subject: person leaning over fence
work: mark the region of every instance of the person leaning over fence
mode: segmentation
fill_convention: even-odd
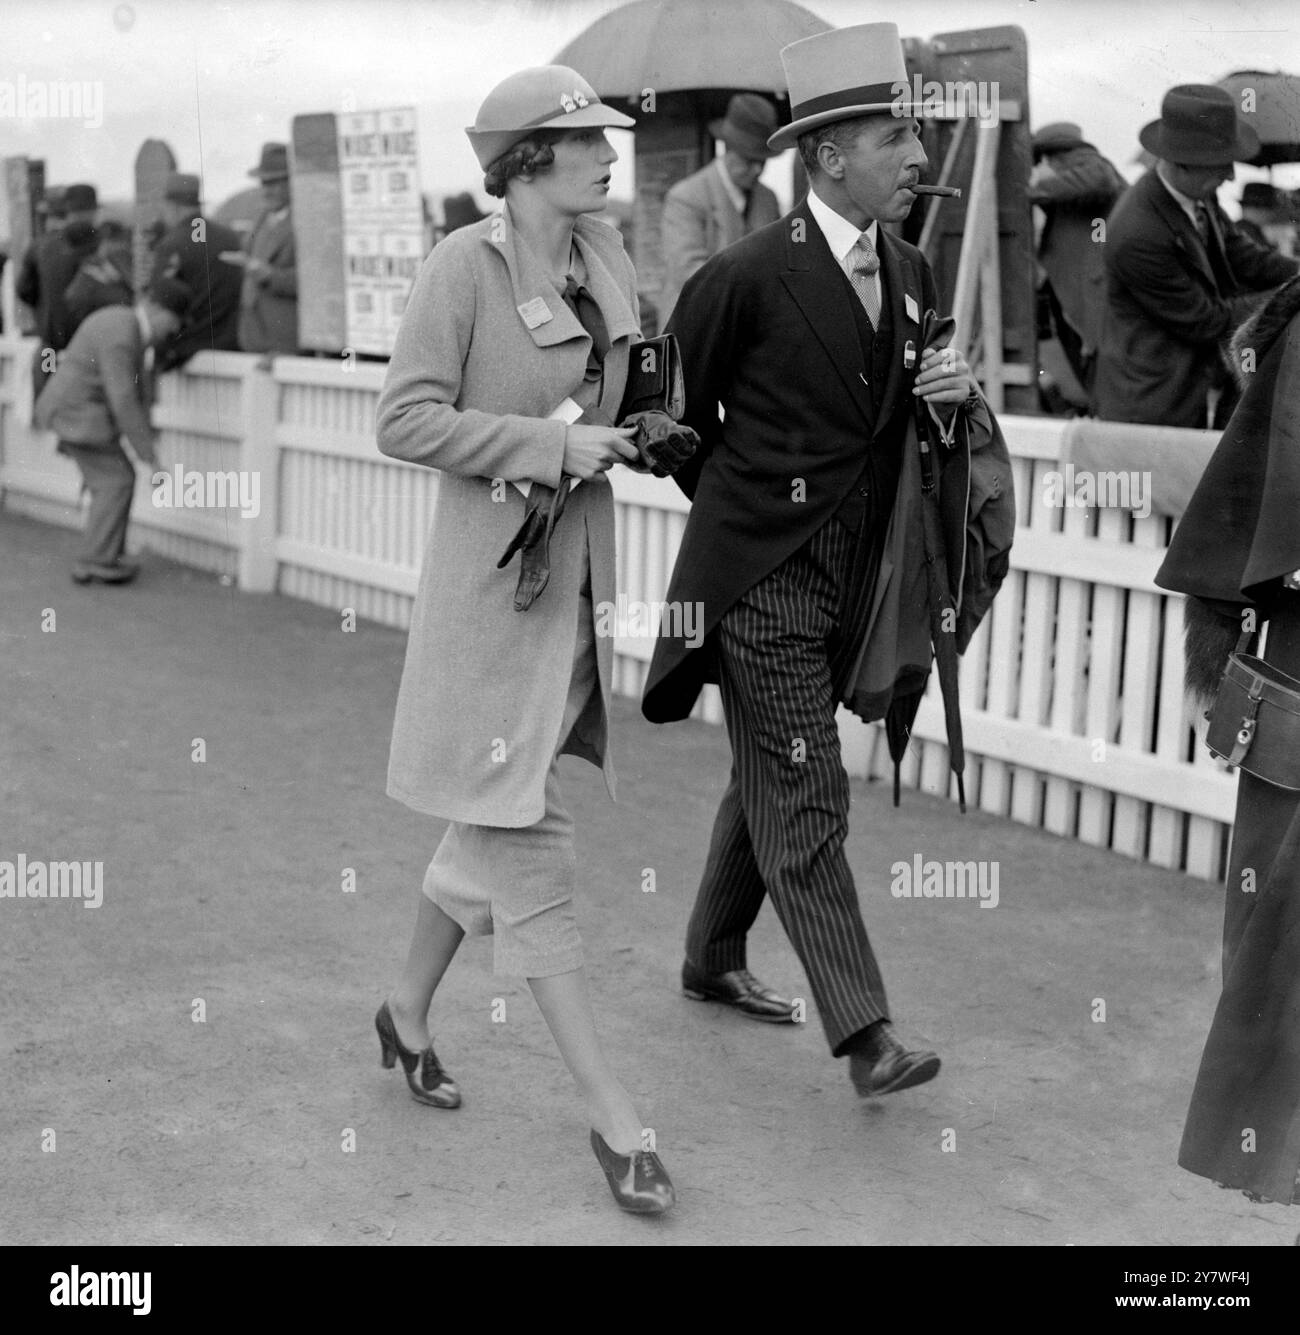
[[[593,604],[615,599],[614,505],[606,473],[616,463],[649,462],[631,443],[632,429],[614,429],[639,324],[635,274],[616,231],[586,215],[605,210],[615,153],[602,128],[633,123],[601,102],[586,80],[568,67],[549,66],[516,73],[488,94],[468,135],[502,212],[456,231],[434,248],[415,283],[398,333],[377,412],[379,449],[388,456],[440,469],[436,511],[414,609],[392,736],[387,792],[416,810],[451,821],[427,870],[404,972],[376,1018],[385,1066],[400,1058],[415,1099],[444,1109],[459,1106],[460,1093],[434,1053],[426,1021],[435,990],[465,934],[492,934],[496,972],[525,976],[587,1106],[593,1147],[618,1205],[637,1213],[662,1213],[674,1203],[673,1185],[643,1136],[641,1118],[599,1046],[572,903],[575,874],[574,825],[559,796],[557,756],[572,753],[602,767],[613,795],[608,735],[613,642],[594,633]],[[523,540],[519,573],[512,555]]]
[[[138,574],[138,565],[123,558],[135,480],[134,466],[119,441],[125,435],[138,461],[151,470],[158,465],[144,372],[145,351],[151,346],[156,348],[173,335],[192,296],[188,288],[171,280],[159,279],[135,307],[107,306],[90,314],[78,328],[36,404],[34,420],[41,429],[52,429],[58,437],[57,450],[76,462],[91,498],[83,542],[71,575],[76,583],[126,584]]]
[[[1203,1053],[1179,1152],[1179,1166],[1256,1199],[1300,1205],[1300,680],[1277,709],[1270,698],[1251,719],[1250,694],[1225,721],[1245,733],[1225,902],[1222,956],[1222,992]],[[1243,396],[1180,522],[1154,582],[1187,595],[1187,685],[1203,706],[1219,693],[1222,673],[1242,629],[1267,622],[1266,662],[1277,673],[1300,679],[1300,384],[1300,282],[1288,282],[1233,338],[1234,366],[1256,368],[1239,374]]]

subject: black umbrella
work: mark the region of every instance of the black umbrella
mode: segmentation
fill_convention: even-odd
[[[960,810],[965,813],[964,771],[965,754],[958,693],[959,671],[956,644],[956,608],[949,582],[935,470],[935,444],[932,421],[924,399],[917,395],[914,405],[916,432],[920,456],[922,521],[931,637],[943,701],[951,768],[956,777]],[[899,767],[921,699],[921,691],[896,699],[885,716],[886,735],[894,766],[894,803],[899,803]],[[934,310],[926,310],[920,343],[922,349],[945,345],[956,325],[950,316],[939,320]]]
[[[1241,71],[1226,76],[1218,85],[1232,95],[1242,122],[1254,129],[1261,141],[1261,151],[1249,162],[1256,166],[1270,166],[1280,163],[1300,161],[1300,76],[1281,72]]]

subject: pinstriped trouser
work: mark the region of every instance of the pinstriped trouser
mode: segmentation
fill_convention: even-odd
[[[805,971],[834,1056],[842,1055],[845,1039],[888,1014],[882,977],[866,933],[844,847],[849,806],[849,782],[843,767],[835,715],[838,696],[864,632],[875,571],[874,545],[832,518],[798,551],[755,586],[724,615],[717,631],[722,702],[733,753],[731,778],[716,817],[708,858],[687,933],[686,956],[696,966],[714,973],[746,968],[746,936],[767,893]]]

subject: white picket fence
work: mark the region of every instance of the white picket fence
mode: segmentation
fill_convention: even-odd
[[[1020,519],[1011,575],[963,659],[961,682],[967,753],[966,792],[972,807],[1201,877],[1223,875],[1236,781],[1199,745],[1182,689],[1182,602],[1152,585],[1173,521],[1156,513],[1141,519],[1119,509],[1054,508],[1044,503],[1043,474],[1059,466],[1068,424],[1050,419],[1003,417],[1002,423],[1013,457]],[[279,592],[402,628],[408,622],[438,482],[435,471],[386,459],[374,448],[373,419],[384,366],[278,357],[269,370],[245,353],[203,353],[182,372],[161,377],[156,408],[163,466],[203,472],[249,472],[260,479],[260,512],[155,507],[142,473],[133,514],[132,544],[234,579],[247,590]],[[29,430],[31,340],[0,338],[0,507],[69,526],[81,524],[79,476],[46,435]],[[662,601],[686,519],[688,504],[671,483],[615,469],[619,592],[635,603]],[[905,787],[950,792],[942,714],[934,684],[918,716],[902,775]],[[855,776],[878,778],[892,773],[881,731],[844,713],[840,722],[846,765]],[[615,690],[629,697],[640,693],[652,642],[647,635],[616,639]],[[696,716],[720,723],[716,689],[708,688]],[[1132,435],[1135,461],[1141,458],[1144,428],[1115,427]]]

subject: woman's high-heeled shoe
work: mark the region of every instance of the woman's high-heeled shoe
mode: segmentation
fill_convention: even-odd
[[[421,1053],[406,1048],[398,1037],[387,1001],[384,1001],[376,1016],[375,1023],[381,1044],[381,1064],[386,1069],[392,1069],[399,1057],[412,1095],[419,1102],[436,1107],[450,1109],[460,1107],[461,1099],[459,1089],[439,1061],[431,1043]]]
[[[638,1150],[629,1155],[620,1155],[611,1150],[601,1135],[592,1128],[591,1143],[614,1197],[620,1207],[631,1213],[653,1215],[665,1214],[675,1204],[675,1192],[670,1179],[656,1153]]]

